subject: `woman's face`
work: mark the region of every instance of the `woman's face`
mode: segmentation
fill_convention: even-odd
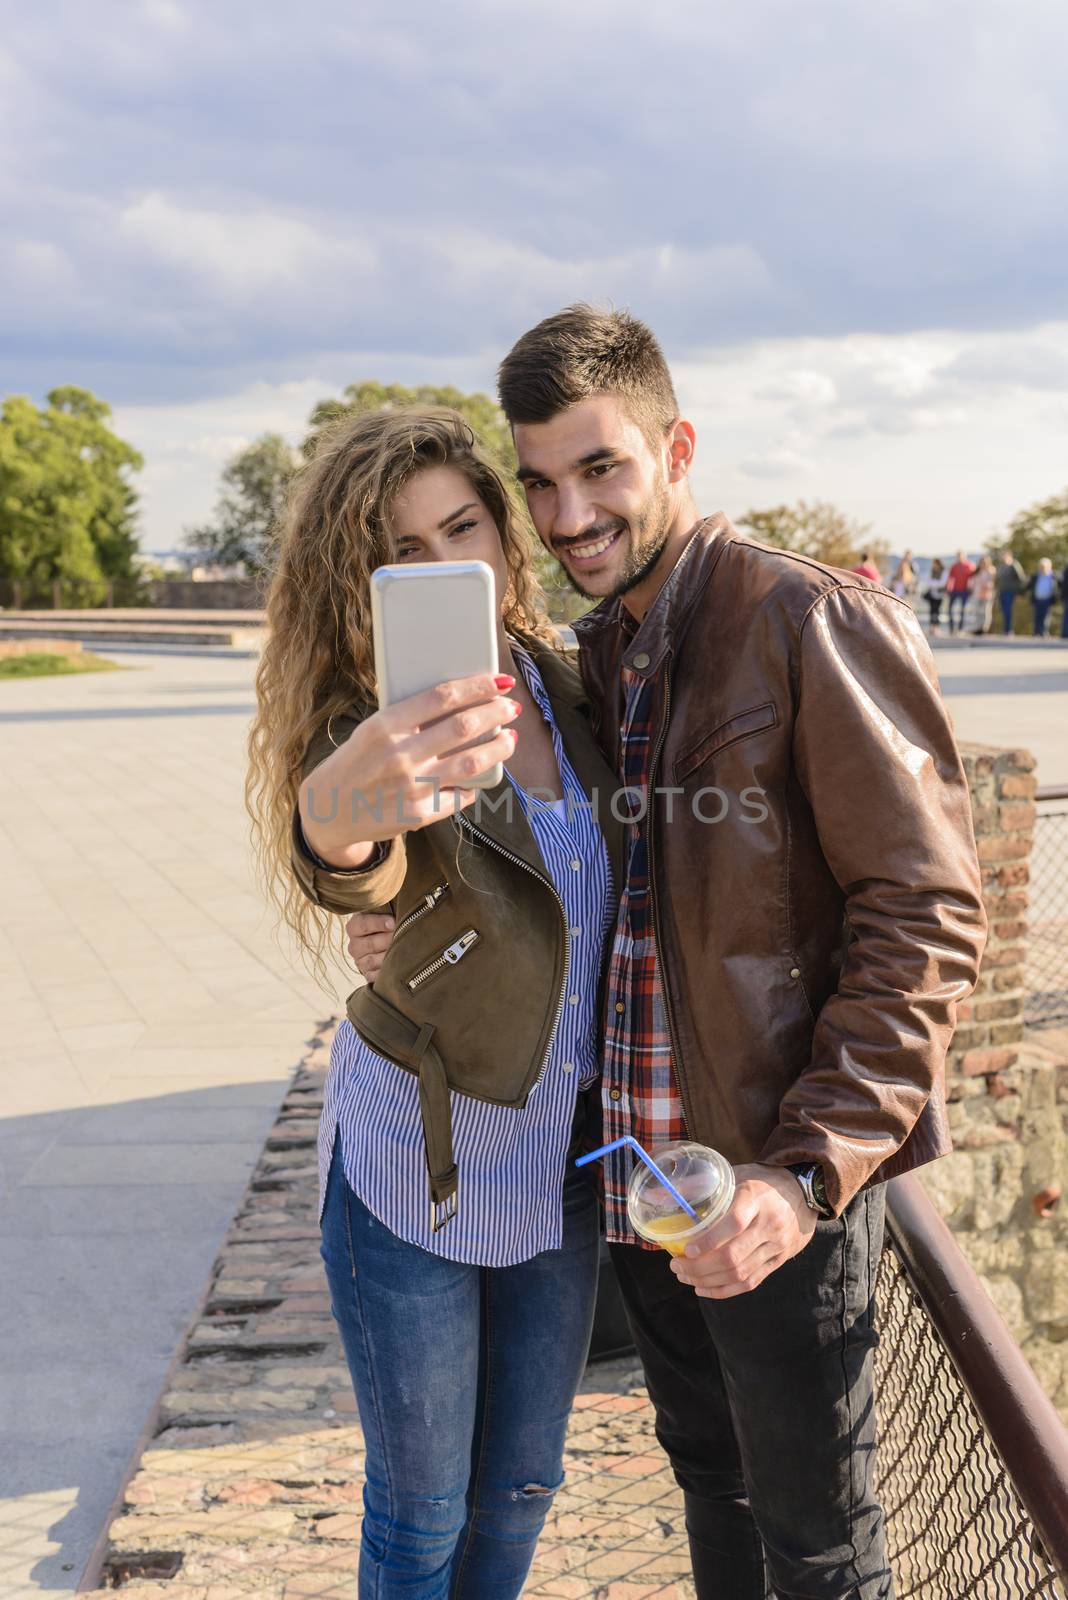
[[[429,466],[417,473],[396,496],[388,512],[396,564],[482,560],[493,570],[499,610],[509,582],[500,536],[492,516],[463,473],[451,465]]]

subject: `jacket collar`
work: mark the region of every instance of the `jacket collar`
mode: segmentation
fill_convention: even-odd
[[[573,624],[581,649],[601,654],[611,644],[622,643],[622,664],[643,678],[655,676],[667,655],[672,652],[681,637],[726,545],[742,537],[722,512],[698,522],[677,562],[634,633],[624,627],[624,608],[621,598],[606,600]]]
[[[622,883],[625,846],[625,828],[615,815],[610,803],[619,780],[602,756],[595,740],[591,719],[592,705],[572,660],[543,641],[524,634],[517,634],[518,641],[533,657],[540,674],[571,764],[603,833],[615,884]],[[507,775],[500,784],[487,791],[474,826],[502,848],[521,858],[527,864],[543,875],[546,869],[538,846],[521,806],[515,805]]]

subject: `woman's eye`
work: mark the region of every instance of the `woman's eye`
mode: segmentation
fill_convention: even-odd
[[[614,467],[614,463],[604,463],[593,466],[590,470],[590,477],[602,478],[612,471]]]
[[[450,537],[458,536],[475,528],[477,525],[475,521],[469,520],[456,525],[450,531]]]

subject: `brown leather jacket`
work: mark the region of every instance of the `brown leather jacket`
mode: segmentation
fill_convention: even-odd
[[[657,680],[648,840],[656,932],[678,1079],[690,1136],[722,1151],[732,1162],[820,1163],[836,1212],[865,1184],[915,1167],[948,1151],[943,1065],[958,1004],[974,987],[986,928],[966,783],[927,645],[911,607],[868,580],[744,538],[719,514],[702,523],[633,638],[620,625],[620,601],[605,602],[577,624],[582,668],[606,758],[619,771],[620,664]]]

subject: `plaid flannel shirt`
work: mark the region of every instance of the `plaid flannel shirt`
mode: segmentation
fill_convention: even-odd
[[[657,679],[645,679],[623,667],[623,707],[620,757],[622,782],[630,793],[631,824],[628,868],[622,889],[606,988],[605,1049],[602,1088],[604,1143],[630,1133],[649,1151],[687,1137],[682,1103],[678,1092],[655,941],[648,864],[646,821]],[[614,1242],[636,1243],[656,1249],[637,1238],[627,1221],[626,1192],[635,1157],[625,1148],[605,1157],[604,1174],[607,1237]]]

